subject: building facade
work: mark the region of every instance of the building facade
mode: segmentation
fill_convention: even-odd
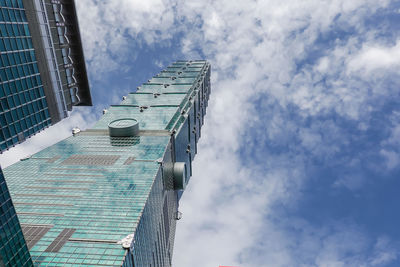
[[[0,152],[6,150],[36,133],[68,116],[74,105],[91,105],[91,99],[85,65],[74,1],[70,0],[59,1],[47,0],[0,0]]]
[[[179,199],[192,173],[191,164],[197,152],[197,143],[203,123],[210,92],[210,65],[205,61],[177,61],[145,83],[141,85],[136,92],[128,94],[119,105],[112,105],[92,128],[84,131],[75,130],[72,136],[25,159],[5,169],[5,175],[33,262],[35,266],[88,266],[92,265],[150,267],[171,266],[176,224],[181,215],[178,211]]]
[[[27,246],[22,232],[20,224],[11,199],[1,168],[0,169],[0,266],[33,266]]]

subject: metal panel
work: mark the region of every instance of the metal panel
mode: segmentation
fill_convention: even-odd
[[[31,249],[52,227],[53,226],[35,226],[27,224],[24,225],[22,225],[22,229],[27,245],[28,249]]]
[[[134,163],[135,157],[128,157],[124,163],[124,165],[130,165],[133,161]]]
[[[80,165],[101,166],[107,166],[114,165],[116,161],[120,158],[120,156],[114,155],[72,155],[61,163],[63,165]]]
[[[67,228],[62,231],[50,245],[46,248],[45,252],[58,252],[64,245],[69,239],[76,230],[77,229],[71,228]]]

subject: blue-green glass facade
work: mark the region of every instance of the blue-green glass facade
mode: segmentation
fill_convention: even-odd
[[[197,146],[210,92],[210,65],[205,61],[177,61],[124,98],[121,104],[111,106],[97,123],[90,129],[76,133],[70,137],[5,169],[5,175],[24,234],[35,266],[147,266],[171,266],[179,198],[182,192],[177,185],[175,167],[178,163],[186,166],[181,173],[187,183],[191,174],[191,164],[197,151]],[[140,130],[133,135],[125,136],[110,135],[109,126],[119,119],[137,120]]]
[[[51,121],[44,92],[31,35],[22,0],[14,1],[10,1],[0,0],[0,110],[0,151],[4,151],[51,124]]]
[[[0,169],[0,266],[33,266],[30,257],[28,249],[24,239],[20,224],[11,199],[1,168]]]

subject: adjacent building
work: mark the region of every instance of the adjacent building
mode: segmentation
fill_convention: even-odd
[[[29,253],[17,216],[2,172],[0,167],[0,266],[33,266]]]
[[[75,105],[91,105],[91,99],[85,65],[74,1],[70,0],[0,0],[0,152],[4,151],[49,126],[56,123],[65,118]]]
[[[171,266],[176,224],[181,215],[178,209],[180,197],[192,173],[192,162],[197,152],[197,145],[203,123],[210,92],[210,66],[205,60],[175,62],[135,91],[125,96],[119,105],[112,105],[92,128],[84,131],[75,130],[72,136],[4,169],[5,175],[34,266],[117,266],[154,267]]]

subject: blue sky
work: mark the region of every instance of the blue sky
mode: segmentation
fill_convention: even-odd
[[[10,164],[26,154],[32,153],[69,135],[72,127],[88,128],[101,114],[101,110],[114,103],[176,59],[208,59],[212,66],[212,91],[191,181],[181,201],[182,219],[178,223],[173,263],[176,267],[201,267],[231,265],[247,267],[276,266],[400,266],[400,218],[398,211],[400,180],[400,74],[400,2],[380,0],[235,1],[112,0],[108,1],[80,0],[77,2],[81,31],[94,104],[94,108],[75,108],[70,118],[50,128],[21,145],[0,156],[3,165]]]

